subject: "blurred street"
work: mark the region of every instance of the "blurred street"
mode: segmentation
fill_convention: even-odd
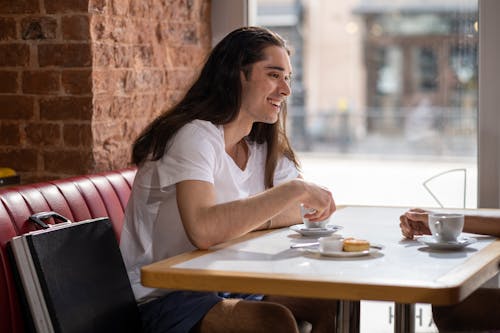
[[[464,208],[464,180],[466,180],[466,208],[475,208],[477,199],[477,166],[474,158],[461,157],[417,156],[406,158],[402,156],[394,157],[370,155],[348,155],[324,153],[311,153],[299,152],[299,158],[302,164],[305,179],[321,184],[331,190],[338,205],[354,204],[359,205],[377,205],[435,207],[440,207],[437,202],[424,186],[424,182],[440,173],[452,170],[456,171],[444,174],[428,182],[427,186],[446,208]]]

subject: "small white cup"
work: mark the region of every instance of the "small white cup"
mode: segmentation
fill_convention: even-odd
[[[457,241],[458,236],[460,235],[463,229],[464,223],[464,214],[446,213],[440,213],[436,212],[429,214],[429,228],[432,234],[437,241],[442,242],[452,242]]]
[[[320,252],[338,252],[342,251],[343,247],[343,237],[340,235],[330,235],[332,236],[325,237],[321,237],[318,239]]]
[[[305,208],[303,204],[300,205],[300,206],[302,221],[306,228],[325,228],[329,220],[330,219],[326,219],[321,221],[313,222],[309,221],[309,219],[304,217],[306,214],[315,212],[314,211],[314,209],[311,209]]]

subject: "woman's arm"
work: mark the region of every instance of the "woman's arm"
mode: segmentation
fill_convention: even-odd
[[[418,208],[414,208],[406,212],[400,216],[400,226],[404,237],[412,239],[415,235],[430,234],[430,231],[428,227],[428,211]],[[464,220],[464,232],[495,236],[500,238],[500,217],[473,215],[465,215]]]
[[[256,228],[255,230],[261,230],[279,228],[297,224],[302,223],[302,219],[300,211],[300,206],[293,206],[277,215],[273,218],[262,225]]]
[[[474,233],[478,234],[489,235],[500,237],[500,217],[470,215],[466,215],[464,222],[464,232]]]
[[[194,246],[205,249],[222,242],[241,236],[266,224],[270,219],[274,226],[283,226],[297,223],[300,216],[298,211],[301,202],[317,211],[309,216],[311,221],[318,221],[328,218],[336,209],[334,201],[330,192],[319,186],[299,179],[295,179],[274,187],[256,195],[247,198],[216,205],[214,185],[208,182],[191,180],[181,182],[176,185],[177,195],[177,202],[181,218],[187,234]],[[287,215],[297,209],[297,219],[291,215]],[[293,217],[289,221],[286,216]],[[279,214],[285,214],[278,218]]]

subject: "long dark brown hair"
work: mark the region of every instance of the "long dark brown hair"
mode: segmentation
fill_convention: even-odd
[[[159,160],[166,152],[166,148],[168,143],[178,130],[188,123],[196,119],[209,121],[216,125],[227,124],[236,118],[240,109],[242,90],[240,75],[241,71],[248,78],[253,64],[264,59],[263,51],[266,47],[273,46],[282,47],[290,53],[283,38],[271,31],[260,27],[244,27],[233,31],[217,44],[210,54],[197,79],[180,102],[170,109],[164,112],[145,128],[135,141],[133,145],[132,158],[133,163],[139,166],[147,160]],[[282,103],[282,107],[277,122],[273,124],[255,122],[247,139],[261,144],[267,142],[267,152],[265,172],[265,185],[267,189],[273,186],[274,173],[278,159],[282,156],[286,156],[298,167],[300,167],[286,135],[286,103]]]

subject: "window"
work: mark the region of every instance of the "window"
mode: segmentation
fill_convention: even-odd
[[[479,41],[477,0],[436,1],[428,3],[350,0],[341,3],[332,1],[256,0],[255,24],[268,27],[284,36],[293,47],[294,80],[292,98],[289,104],[289,134],[295,149],[299,151],[306,175],[313,175],[312,180],[323,183],[332,189],[339,204],[367,204],[435,207],[441,205],[448,207],[477,207],[477,186],[478,43]]]

